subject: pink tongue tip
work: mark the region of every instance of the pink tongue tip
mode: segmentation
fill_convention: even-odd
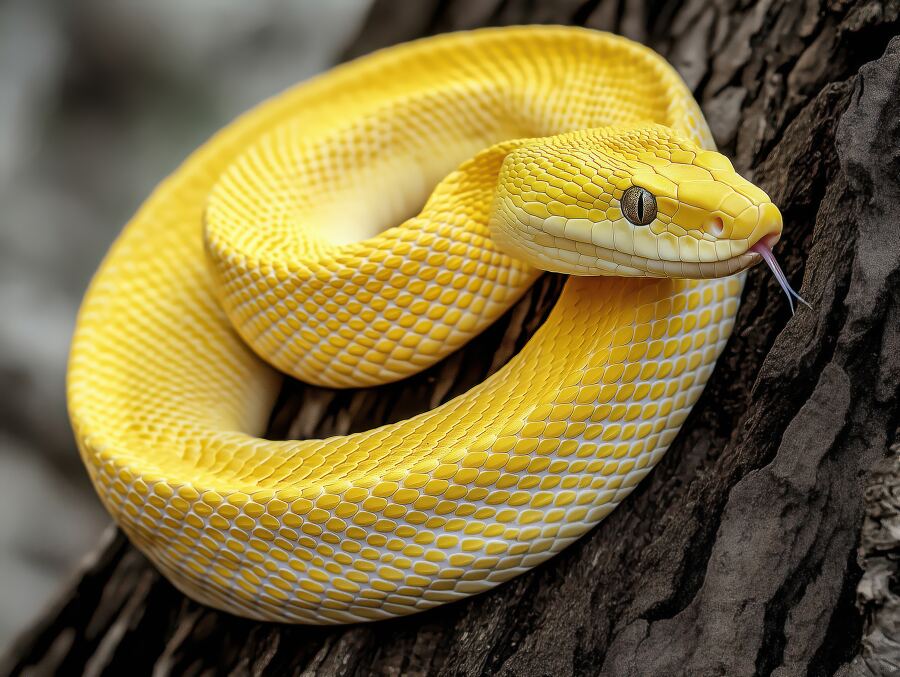
[[[779,265],[770,247],[762,241],[759,241],[749,249],[760,255],[769,267],[788,299],[792,314],[795,312],[794,300],[795,298],[812,310],[812,308],[809,303],[798,294],[791,286]]]

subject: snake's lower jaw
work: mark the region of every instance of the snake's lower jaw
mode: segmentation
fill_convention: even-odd
[[[731,264],[734,268],[736,273],[743,272],[756,265],[761,261],[761,257],[756,252],[748,251],[744,253],[732,258],[733,263]]]
[[[758,257],[754,254],[747,252],[720,261],[708,262],[684,261],[679,264],[673,264],[667,272],[668,277],[700,280],[727,277],[744,271],[758,262]]]

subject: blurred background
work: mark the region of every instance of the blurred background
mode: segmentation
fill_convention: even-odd
[[[53,599],[110,522],[93,493],[75,448],[65,411],[65,369],[69,342],[81,296],[112,239],[154,186],[212,133],[253,104],[331,65],[355,36],[367,12],[369,0],[190,0],[0,0],[0,519],[0,651]]]

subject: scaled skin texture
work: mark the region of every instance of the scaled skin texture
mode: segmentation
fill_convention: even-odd
[[[69,408],[82,456],[103,503],[130,538],[177,587],[196,600],[250,618],[317,624],[346,623],[409,614],[489,589],[558,553],[612,511],[662,456],[699,395],[730,333],[753,243],[781,232],[780,214],[763,193],[736,175],[727,160],[716,152],[699,109],[675,71],[651,51],[623,39],[577,28],[529,27],[456,34],[399,46],[347,64],[264,103],[217,134],[157,188],[119,237],[91,285],[79,317],[69,368]],[[573,273],[548,321],[509,364],[468,393],[412,419],[344,437],[297,441],[261,440],[283,373],[314,384],[355,388],[393,381],[432,365],[480,332],[520,297],[543,269]],[[624,218],[619,200],[631,185],[655,195],[659,213],[651,223],[637,227]]]

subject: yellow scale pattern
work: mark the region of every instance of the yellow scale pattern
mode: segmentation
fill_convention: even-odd
[[[256,108],[215,136],[160,185],[120,235],[93,281],[80,312],[69,367],[69,409],[83,459],[104,504],[131,539],[177,587],[198,601],[251,618],[319,624],[372,620],[410,613],[483,591],[538,564],[574,541],[615,508],[661,457],[697,399],[731,330],[743,282],[742,274],[706,280],[678,278],[730,275],[755,262],[747,247],[774,231],[775,209],[762,192],[736,175],[714,147],[699,109],[677,74],[654,53],[624,39],[581,29],[534,27],[467,32],[399,46],[339,67]],[[509,307],[537,277],[541,269],[641,277],[571,277],[547,323],[505,368],[457,399],[406,421],[349,436],[296,442],[260,439],[281,379],[270,366],[312,383],[348,388],[392,381],[425,368],[464,344]],[[621,215],[618,200],[629,185],[643,185],[658,195],[660,216],[647,230],[657,236],[656,255]],[[708,230],[713,216],[723,228],[716,236]]]

